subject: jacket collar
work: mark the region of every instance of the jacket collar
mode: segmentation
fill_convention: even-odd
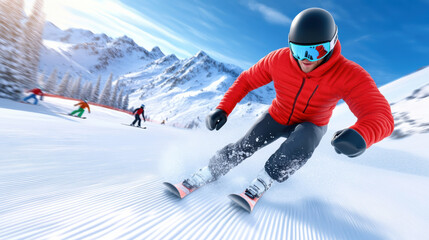
[[[297,60],[293,57],[291,50],[290,52],[290,56],[289,56],[291,63],[292,61],[293,68],[294,70],[299,72],[303,77],[320,77],[324,75],[339,59],[341,56],[341,45],[339,39],[336,44],[333,52],[330,58],[324,63],[319,66],[314,70],[308,73],[304,73],[301,69],[299,65]]]

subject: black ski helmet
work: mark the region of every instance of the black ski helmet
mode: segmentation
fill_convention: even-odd
[[[317,44],[325,42],[329,42],[335,38],[337,38],[337,26],[331,14],[327,11],[323,9],[319,8],[308,8],[308,9],[301,11],[292,21],[288,38],[289,38],[288,42],[305,45],[310,45]]]

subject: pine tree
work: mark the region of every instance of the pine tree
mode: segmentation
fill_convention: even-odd
[[[56,93],[61,96],[66,96],[66,97],[70,95],[70,92],[68,88],[69,84],[69,81],[70,77],[68,71],[63,77],[61,82],[57,89]]]
[[[87,100],[91,99],[93,90],[93,84],[90,82],[88,82],[87,91],[86,90],[86,95],[85,95]]]
[[[23,79],[25,79],[25,88],[32,88],[37,85],[36,79],[38,70],[40,55],[40,50],[43,44],[42,36],[45,23],[45,15],[42,10],[43,4],[43,0],[35,0],[32,12],[25,24],[24,29],[23,37],[21,47],[23,55],[22,70]]]
[[[98,102],[99,100],[100,84],[101,80],[101,76],[99,76],[95,86],[93,89],[90,99],[91,102]]]
[[[111,102],[111,96],[112,80],[113,74],[111,73],[106,83],[98,102],[101,104],[105,105],[110,106]]]
[[[123,105],[122,109],[127,110],[128,110],[129,99],[129,95],[128,93],[125,97],[124,102],[123,100]]]
[[[124,108],[123,107],[123,90],[122,88],[119,94],[117,102],[117,106],[116,107],[120,109]]]
[[[72,97],[72,86],[74,85],[75,81],[71,75],[69,75],[68,83],[67,86],[66,91],[64,96],[68,97]]]
[[[118,99],[117,95],[118,97],[119,86],[119,82],[118,80],[113,91],[113,94],[111,100],[111,106],[114,107],[118,107]]]
[[[74,81],[73,86],[71,89],[70,97],[71,96],[73,98],[80,99],[81,87],[81,76],[79,76],[77,80]]]
[[[9,69],[4,66],[0,65],[0,98],[6,98],[14,100],[18,100],[22,97],[21,94],[22,94],[21,89],[18,85],[14,78],[13,79],[13,75],[10,71],[13,69]]]
[[[85,83],[82,89],[81,99],[91,101],[90,98],[91,100],[91,95],[93,90],[93,86],[91,82],[85,82]]]
[[[57,74],[57,69],[54,69],[48,79],[44,86],[44,92],[50,93],[53,94],[55,93],[55,91],[58,79]]]
[[[21,54],[19,50],[20,37],[22,36],[22,22],[24,15],[24,0],[8,0],[10,1],[1,0],[0,3],[0,97],[16,100],[20,99],[22,96],[22,90],[25,86],[24,81],[20,72],[21,62]]]
[[[43,73],[39,73],[38,76],[36,83],[36,86],[40,86],[40,88],[44,88],[41,86],[44,86],[45,82],[45,76],[44,71]]]

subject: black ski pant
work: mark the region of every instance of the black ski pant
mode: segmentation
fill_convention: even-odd
[[[141,119],[139,115],[140,114],[135,114],[135,119],[132,123],[133,126],[137,121],[138,123],[139,128],[141,125]]]
[[[258,120],[245,135],[245,136],[235,143],[230,144],[219,150],[215,156],[210,159],[209,168],[216,179],[225,174],[244,160],[263,147],[273,142],[281,137],[287,138],[276,152],[272,154],[265,164],[265,169],[271,178],[279,182],[283,182],[298,169],[305,164],[312,155],[315,149],[318,145],[321,139],[326,132],[328,126],[318,126],[309,122],[305,122],[288,126],[277,123],[267,112],[258,119]]]

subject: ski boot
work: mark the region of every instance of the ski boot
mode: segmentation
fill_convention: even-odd
[[[192,192],[208,183],[209,183],[215,180],[215,179],[212,175],[210,170],[207,166],[205,167],[200,169],[190,177],[186,179],[182,182],[177,184],[172,184],[164,181],[164,185],[167,186],[168,190],[177,196],[181,198],[183,198]]]
[[[256,204],[262,196],[271,186],[274,181],[266,172],[264,168],[258,175],[250,184],[243,193],[239,194],[230,194],[229,197],[231,200],[249,212],[251,212]]]

